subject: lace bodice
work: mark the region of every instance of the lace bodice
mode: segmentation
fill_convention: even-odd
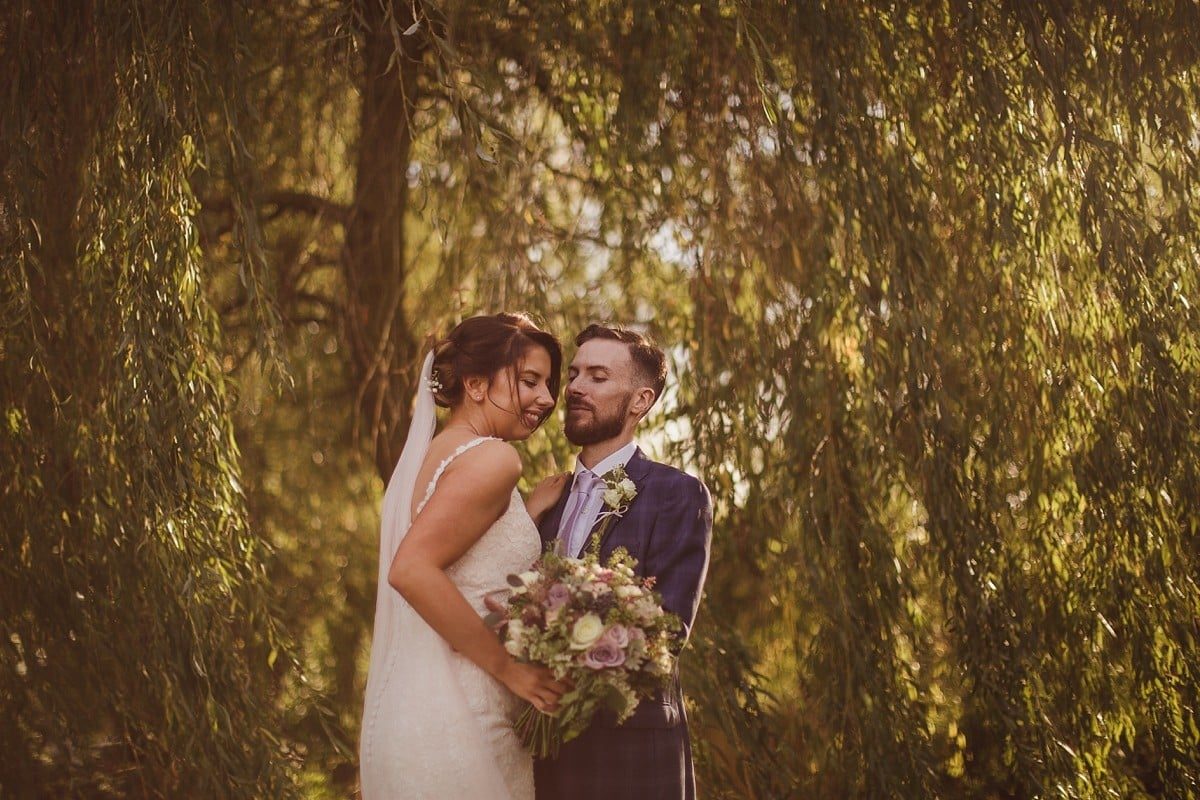
[[[446,570],[447,574],[475,609],[482,615],[488,613],[483,599],[488,593],[507,588],[507,575],[527,571],[540,554],[541,541],[535,524],[530,516],[518,491],[514,488],[507,509],[463,556]],[[430,481],[423,498],[416,509],[418,515],[433,495],[438,482],[445,470],[454,459],[475,446],[494,439],[490,437],[480,437],[461,445],[439,465]]]

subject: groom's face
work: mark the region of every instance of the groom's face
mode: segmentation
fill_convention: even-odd
[[[580,346],[568,369],[565,410],[565,432],[569,441],[578,446],[599,443],[623,434],[626,425],[636,421],[629,414],[635,391],[632,362],[627,344],[607,339],[590,339]]]

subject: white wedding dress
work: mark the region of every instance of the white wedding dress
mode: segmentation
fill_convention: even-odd
[[[454,798],[528,800],[534,797],[532,762],[512,728],[521,702],[487,673],[452,649],[386,581],[394,552],[407,531],[413,485],[433,431],[433,400],[425,385],[432,359],[426,358],[414,419],[406,446],[385,494],[375,624],[360,741],[360,775],[363,800],[450,800]],[[484,596],[507,586],[507,575],[527,570],[540,553],[540,537],[516,489],[505,512],[457,562],[446,573],[480,615],[486,615]],[[418,514],[434,493],[449,462],[471,448],[489,440],[485,437],[464,444],[439,465],[417,509]]]

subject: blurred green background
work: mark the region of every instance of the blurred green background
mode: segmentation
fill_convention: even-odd
[[[715,498],[714,554],[703,608],[684,665],[703,798],[1190,798],[1200,796],[1200,588],[1199,286],[1200,11],[1193,2],[750,2],[326,0],[11,0],[0,9],[0,719],[0,797],[350,797],[373,606],[379,499],[405,433],[414,376],[427,340],[472,313],[529,312],[566,340],[593,319],[638,324],[670,349],[671,388],[640,438],[651,454],[704,476]],[[557,418],[523,447],[527,483],[573,463]]]

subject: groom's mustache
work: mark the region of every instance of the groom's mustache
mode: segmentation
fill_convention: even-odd
[[[567,411],[578,410],[585,410],[594,411],[594,407],[590,404],[583,401],[569,401],[566,405]]]

